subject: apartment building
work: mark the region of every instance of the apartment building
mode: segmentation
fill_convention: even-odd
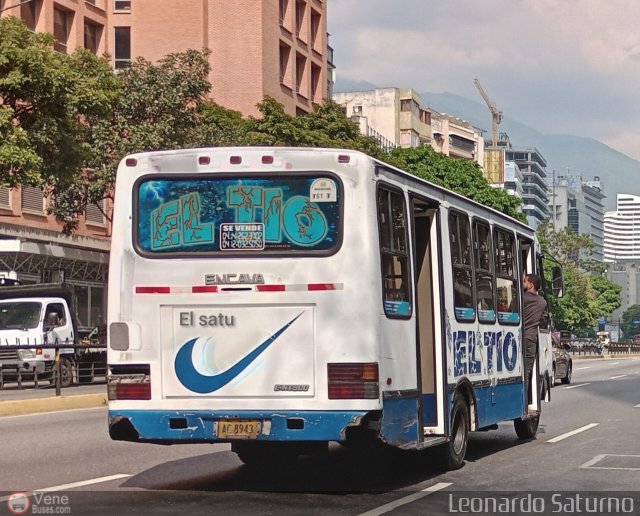
[[[266,96],[272,97],[284,105],[288,114],[298,114],[312,111],[314,104],[322,103],[327,97],[331,81],[331,51],[328,46],[326,26],[326,0],[283,0],[275,1],[235,0],[231,2],[210,0],[109,0],[108,11],[110,40],[109,45],[115,70],[124,67],[138,55],[155,62],[167,54],[191,49],[210,48],[210,81],[212,85],[211,96],[218,104],[241,112],[245,115],[259,115],[255,105]]]
[[[616,199],[616,210],[604,213],[604,261],[609,263],[606,275],[608,279],[621,287],[621,305],[611,316],[611,320],[620,320],[625,311],[632,305],[640,304],[640,195],[618,193]]]
[[[430,144],[432,139],[431,112],[420,106],[420,97],[413,89],[391,87],[371,90],[334,93],[333,100],[342,107],[347,117],[359,123],[363,134],[376,137],[383,148],[397,146],[409,148],[424,144]]]
[[[565,227],[570,227],[575,234],[586,234],[593,240],[595,247],[591,258],[602,263],[604,259],[604,201],[605,196],[602,192],[602,184],[598,181],[582,181],[581,177],[576,175],[560,176],[553,176],[549,198],[549,211],[554,229],[559,230]]]
[[[84,47],[100,55],[107,51],[106,40],[107,14],[104,3],[108,0],[0,0],[0,16],[14,16],[22,18],[30,29],[37,32],[49,32],[56,37],[55,49],[65,53],[78,47]]]
[[[617,210],[604,213],[604,261],[609,262],[616,262],[629,261],[640,262],[640,195],[618,193],[616,198],[617,204]]]
[[[138,55],[155,62],[168,54],[189,49],[210,49],[212,98],[222,106],[240,111],[245,115],[259,115],[255,105],[268,95],[282,103],[289,114],[309,112],[328,97],[332,84],[332,50],[328,45],[326,26],[326,0],[273,0],[260,2],[245,0],[226,2],[218,0],[29,0],[0,0],[0,15],[21,17],[32,31],[52,33],[56,37],[55,51],[71,52],[78,47],[85,47],[99,55],[109,54],[115,70],[125,67]],[[24,282],[65,281],[75,284],[81,297],[81,320],[86,325],[101,323],[108,263],[110,227],[102,211],[109,206],[90,206],[80,224],[79,232],[69,237],[60,234],[61,225],[47,214],[48,200],[39,188],[0,189],[0,272],[14,270]]]
[[[433,137],[431,144],[434,149],[450,157],[458,159],[472,160],[481,165],[484,163],[484,139],[480,131],[468,122],[452,115],[444,114],[431,110]]]
[[[386,150],[393,147],[411,148],[421,145],[430,145],[437,151],[453,158],[470,160],[474,160],[481,164],[484,158],[484,140],[479,130],[464,120],[447,114],[443,114],[422,106],[420,97],[413,89],[390,87],[371,90],[334,93],[332,99],[342,107],[346,115],[359,124],[362,134],[376,138],[380,147]]]
[[[29,283],[65,281],[74,285],[79,297],[79,315],[82,326],[92,326],[105,322],[104,315],[109,244],[111,228],[103,213],[105,206],[90,206],[80,221],[79,230],[72,236],[61,235],[62,226],[53,216],[46,214],[49,201],[40,188],[33,187],[13,188],[0,188],[0,273],[15,271],[22,282]],[[22,18],[32,31],[52,33],[56,37],[55,50],[69,53],[78,47],[85,47],[99,55],[107,51],[107,12],[99,1],[55,0],[0,0],[0,16],[16,16]]]

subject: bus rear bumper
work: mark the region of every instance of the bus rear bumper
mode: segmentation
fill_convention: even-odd
[[[218,435],[221,430],[221,423],[236,422],[257,422],[259,430],[257,435],[241,440],[272,441],[342,441],[346,439],[347,428],[360,426],[368,411],[358,411],[337,412],[331,411],[288,411],[268,412],[246,411],[188,411],[126,410],[109,410],[109,432],[112,439],[137,442],[153,442],[159,444],[170,444],[204,442],[210,443],[233,442],[239,440]]]

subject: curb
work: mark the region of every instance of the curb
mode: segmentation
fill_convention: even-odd
[[[107,406],[107,397],[106,393],[98,393],[96,394],[89,394],[66,396],[14,400],[0,401],[0,417],[21,415],[72,409],[91,408],[103,406]]]

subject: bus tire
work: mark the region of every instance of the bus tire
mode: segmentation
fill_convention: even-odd
[[[514,427],[517,435],[519,439],[531,439],[535,438],[538,430],[540,414],[525,419],[519,418],[514,421]]]
[[[451,434],[448,442],[439,447],[439,463],[442,468],[448,471],[458,469],[463,467],[468,443],[469,425],[469,409],[463,395],[455,393],[451,414]]]

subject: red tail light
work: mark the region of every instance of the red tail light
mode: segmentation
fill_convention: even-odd
[[[120,383],[116,385],[115,394],[117,400],[151,400],[151,383]]]
[[[110,373],[108,377],[107,391],[109,400],[151,400],[151,393],[150,366],[147,364],[128,364],[124,365],[109,365]]]
[[[329,399],[379,399],[379,371],[377,363],[330,363],[328,366],[328,395]]]

